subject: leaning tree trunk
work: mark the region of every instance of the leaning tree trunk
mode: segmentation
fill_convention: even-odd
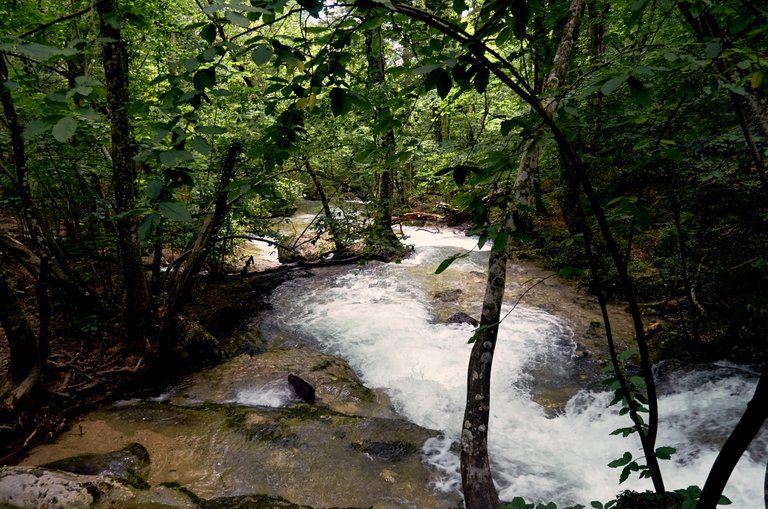
[[[233,141],[227,151],[222,166],[221,175],[213,211],[205,220],[198,234],[195,243],[176,273],[172,287],[169,306],[167,312],[167,318],[172,321],[191,297],[196,279],[205,264],[214,242],[220,231],[229,207],[228,196],[228,188],[234,176],[237,159],[242,149],[242,144],[238,141]]]
[[[753,396],[744,413],[721,449],[712,467],[702,490],[696,509],[715,509],[733,470],[741,457],[757,434],[768,417],[768,364],[763,369]]]
[[[506,279],[506,267],[510,252],[509,246],[494,246],[489,258],[488,274],[481,321],[469,361],[467,396],[461,442],[461,468],[463,488],[467,509],[496,508],[499,504],[498,494],[492,479],[487,447],[490,400],[490,376],[497,335]],[[565,78],[568,67],[572,59],[584,8],[584,0],[573,0],[569,12],[569,19],[562,34],[550,72],[544,86],[544,93],[555,92]],[[512,193],[517,203],[527,208],[536,206],[538,171],[541,154],[541,143],[546,128],[542,126],[524,150]],[[524,215],[519,213],[523,207],[513,211],[506,211],[506,227],[510,232],[523,227]],[[557,95],[545,100],[542,108],[551,119],[558,105]]]
[[[9,369],[6,380],[0,385],[0,400],[6,408],[15,409],[18,402],[27,399],[40,382],[49,351],[49,326],[50,308],[47,292],[48,263],[44,258],[41,262],[41,269],[36,288],[37,303],[39,320],[39,333],[36,335],[28,318],[27,313],[16,295],[14,286],[5,269],[5,261],[0,250],[0,323],[5,333],[9,349]]]
[[[123,314],[123,322],[128,340],[133,343],[141,343],[146,350],[151,351],[156,349],[145,336],[150,324],[150,294],[141,256],[136,217],[126,213],[136,208],[137,180],[137,167],[135,163],[128,110],[129,101],[128,82],[128,60],[126,48],[119,27],[114,25],[118,19],[118,0],[104,0],[97,5],[100,18],[100,35],[104,41],[102,49],[109,115],[111,126],[111,156],[113,168],[112,180],[115,196],[115,207],[122,276],[125,298]]]
[[[762,87],[753,88],[746,84],[743,94],[729,93],[746,144],[755,164],[764,193],[768,193],[768,179],[764,154],[757,145],[756,138],[768,139],[768,100]],[[704,8],[701,12],[694,14],[689,5],[680,1],[678,8],[696,36],[701,41],[713,40],[717,42],[727,38],[725,32],[721,27],[718,21],[708,8]],[[715,65],[721,75],[727,80],[739,81],[747,77],[749,70],[738,70],[736,57],[720,55],[715,61]],[[753,10],[753,28],[758,28],[762,26],[761,16],[754,6],[750,6]]]
[[[20,206],[19,215],[23,228],[27,230],[34,249],[44,257],[55,259],[59,268],[52,269],[53,279],[64,289],[96,311],[101,310],[101,304],[96,293],[72,268],[63,250],[34,205],[28,173],[26,144],[23,134],[24,126],[16,110],[12,95],[9,90],[0,92],[4,120],[9,130],[12,152],[12,160],[15,171],[15,185],[19,196]],[[0,51],[0,82],[7,81],[10,77],[5,55]],[[34,271],[30,271],[34,276],[38,275]]]
[[[334,243],[336,253],[341,253],[345,251],[345,247],[338,234],[338,229],[336,221],[331,209],[329,201],[321,182],[313,169],[308,156],[304,158],[304,166],[316,189],[321,202],[324,214],[328,223],[328,229]]]

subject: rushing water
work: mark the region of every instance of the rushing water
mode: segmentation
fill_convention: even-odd
[[[351,269],[329,279],[300,279],[281,286],[273,296],[274,315],[264,320],[348,360],[369,387],[386,389],[396,410],[418,425],[443,431],[443,438],[431,439],[424,444],[424,459],[444,473],[435,489],[448,491],[459,490],[459,461],[454,447],[460,431],[464,404],[466,368],[471,347],[466,343],[474,329],[468,324],[445,324],[438,315],[459,308],[478,317],[483,287],[482,273],[488,253],[476,252],[457,261],[442,276],[432,274],[439,261],[462,249],[472,249],[474,241],[466,237],[409,229],[407,242],[415,245],[415,254],[400,264],[375,264]],[[609,435],[614,429],[631,425],[626,417],[618,416],[615,408],[606,408],[611,398],[607,393],[574,388],[577,382],[564,382],[576,362],[574,334],[566,319],[529,305],[524,297],[519,305],[506,304],[494,361],[489,449],[502,500],[520,496],[530,501],[554,501],[559,505],[607,500],[623,489],[652,490],[649,480],[632,479],[618,486],[619,471],[606,465],[629,450],[636,457],[643,455],[636,440]],[[733,427],[753,392],[756,376],[727,366],[709,370],[671,376],[661,384],[659,445],[676,447],[677,453],[662,466],[668,488],[683,488],[693,484],[703,485],[719,445]],[[737,508],[752,509],[763,507],[763,479],[768,451],[768,439],[764,432],[738,465],[725,492]],[[535,401],[533,388],[543,380],[554,386],[569,385],[572,396],[555,416]],[[449,292],[450,299],[439,298]]]

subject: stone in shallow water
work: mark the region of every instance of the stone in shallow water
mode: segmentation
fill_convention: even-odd
[[[150,464],[149,454],[145,447],[138,443],[134,442],[119,450],[101,454],[84,454],[52,462],[42,465],[44,468],[84,475],[103,475],[120,480],[138,488],[148,488],[147,480],[149,476]]]

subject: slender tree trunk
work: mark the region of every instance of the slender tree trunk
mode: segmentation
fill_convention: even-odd
[[[37,357],[37,337],[27,317],[27,313],[17,296],[15,285],[12,282],[6,269],[6,260],[4,254],[0,250],[0,324],[5,332],[9,349],[10,358],[9,373],[10,382],[15,386],[19,384],[29,373]]]
[[[228,149],[223,161],[220,180],[213,210],[205,220],[199,232],[191,251],[181,264],[176,274],[171,292],[171,299],[167,312],[168,320],[175,320],[175,316],[180,312],[191,296],[197,276],[205,264],[214,242],[220,231],[229,207],[228,198],[228,187],[231,182],[235,172],[237,159],[242,149],[242,144],[238,141],[233,141]]]
[[[480,324],[470,356],[467,378],[467,396],[461,438],[461,470],[463,490],[467,509],[495,509],[500,503],[497,491],[493,481],[487,447],[490,404],[491,400],[490,388],[492,363],[496,344],[506,281],[506,268],[510,250],[509,245],[499,249],[496,245],[489,255],[487,279]],[[511,219],[506,226],[512,227]]]
[[[378,175],[376,190],[376,208],[374,216],[373,239],[376,248],[382,250],[385,257],[402,253],[402,246],[392,230],[392,210],[393,184],[392,171],[385,162]],[[385,82],[385,64],[381,33],[381,28],[364,31],[365,43],[365,50],[368,66],[368,76],[369,86],[383,88],[382,86]],[[384,161],[394,152],[396,145],[394,131],[390,127],[378,142],[385,152]],[[377,109],[377,114],[381,115],[386,112]]]
[[[0,94],[5,120],[10,132],[12,152],[12,159],[16,174],[16,188],[19,195],[21,207],[19,214],[23,228],[27,230],[34,248],[46,256],[55,259],[60,269],[53,271],[55,278],[77,298],[88,302],[90,306],[98,311],[101,307],[95,293],[71,267],[67,258],[53,234],[40,215],[34,204],[28,174],[26,144],[23,135],[24,127],[17,113],[10,90]],[[9,79],[9,72],[4,54],[0,53],[0,81],[5,81]]]
[[[518,206],[515,216],[516,227],[523,229],[530,229],[530,210],[534,209],[544,213],[544,208],[539,190],[539,184],[540,176],[539,165],[542,149],[541,144],[547,132],[547,126],[542,124],[525,147],[520,162],[514,188],[514,193]],[[573,58],[585,5],[585,0],[572,0],[569,9],[569,17],[563,29],[551,69],[543,85],[542,94],[551,94],[542,100],[543,109],[552,119],[560,102],[558,94],[562,83],[566,80],[567,72]]]
[[[309,157],[304,157],[304,166],[314,185],[320,198],[324,214],[328,222],[328,228],[333,240],[336,252],[339,253],[345,251],[345,247],[343,243],[339,238],[336,220],[332,212],[328,199],[321,182],[312,168]]]
[[[763,369],[753,396],[744,413],[721,449],[712,467],[702,490],[696,509],[715,509],[733,470],[741,457],[757,434],[768,417],[768,364]]]
[[[768,176],[766,176],[765,159],[763,154],[756,145],[753,130],[757,130],[760,137],[768,139],[768,100],[765,96],[763,87],[755,89],[747,85],[742,96],[731,92],[729,94],[746,143],[755,164],[764,193],[768,193]],[[724,39],[724,33],[717,20],[707,8],[695,16],[687,3],[679,2],[678,8],[696,36],[700,41],[713,40],[718,41]],[[725,79],[731,78],[735,81],[744,78],[743,72],[733,71],[736,69],[734,57],[718,57],[715,63],[718,70]],[[758,12],[754,6],[747,4],[753,11],[755,28],[761,26]]]
[[[136,208],[137,180],[137,166],[133,158],[134,152],[128,110],[129,101],[128,82],[128,61],[126,48],[119,27],[118,0],[107,0],[97,5],[100,18],[100,34],[104,41],[102,48],[109,114],[111,125],[111,156],[113,168],[112,178],[115,196],[115,207],[119,249],[121,257],[121,268],[125,297],[123,320],[128,340],[133,343],[141,343],[146,350],[154,349],[145,336],[150,324],[149,317],[151,304],[149,290],[141,255],[136,218],[126,213]]]

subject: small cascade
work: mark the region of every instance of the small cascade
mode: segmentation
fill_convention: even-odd
[[[467,324],[445,324],[439,317],[444,306],[478,316],[484,287],[483,271],[487,253],[475,251],[454,263],[443,275],[434,275],[435,268],[445,257],[474,248],[475,239],[449,233],[406,229],[406,243],[415,244],[414,255],[400,264],[370,264],[324,280],[291,281],[277,290],[273,297],[274,315],[266,319],[349,362],[368,386],[386,389],[396,410],[418,425],[441,431],[442,436],[429,439],[422,450],[427,461],[443,474],[435,489],[455,492],[460,486],[456,446],[464,408],[466,370],[473,327]],[[619,471],[606,465],[629,450],[635,458],[643,455],[637,439],[610,435],[613,430],[631,425],[627,418],[608,406],[612,395],[573,379],[577,338],[569,323],[539,307],[528,307],[525,299],[513,306],[523,284],[512,266],[508,303],[505,307],[494,362],[489,448],[502,500],[520,496],[536,502],[555,501],[559,506],[608,500],[624,489],[643,491],[653,488],[648,480],[633,479],[618,485]],[[744,409],[754,387],[755,376],[713,366],[713,370],[677,376],[662,385],[660,445],[678,449],[672,460],[662,462],[668,485],[674,489],[703,484],[718,449]],[[762,485],[768,451],[768,437],[764,434],[738,466],[726,491],[736,507],[754,509],[762,506]],[[562,404],[554,414],[539,403],[535,395],[540,391],[562,394]],[[450,299],[435,298],[448,292]]]

